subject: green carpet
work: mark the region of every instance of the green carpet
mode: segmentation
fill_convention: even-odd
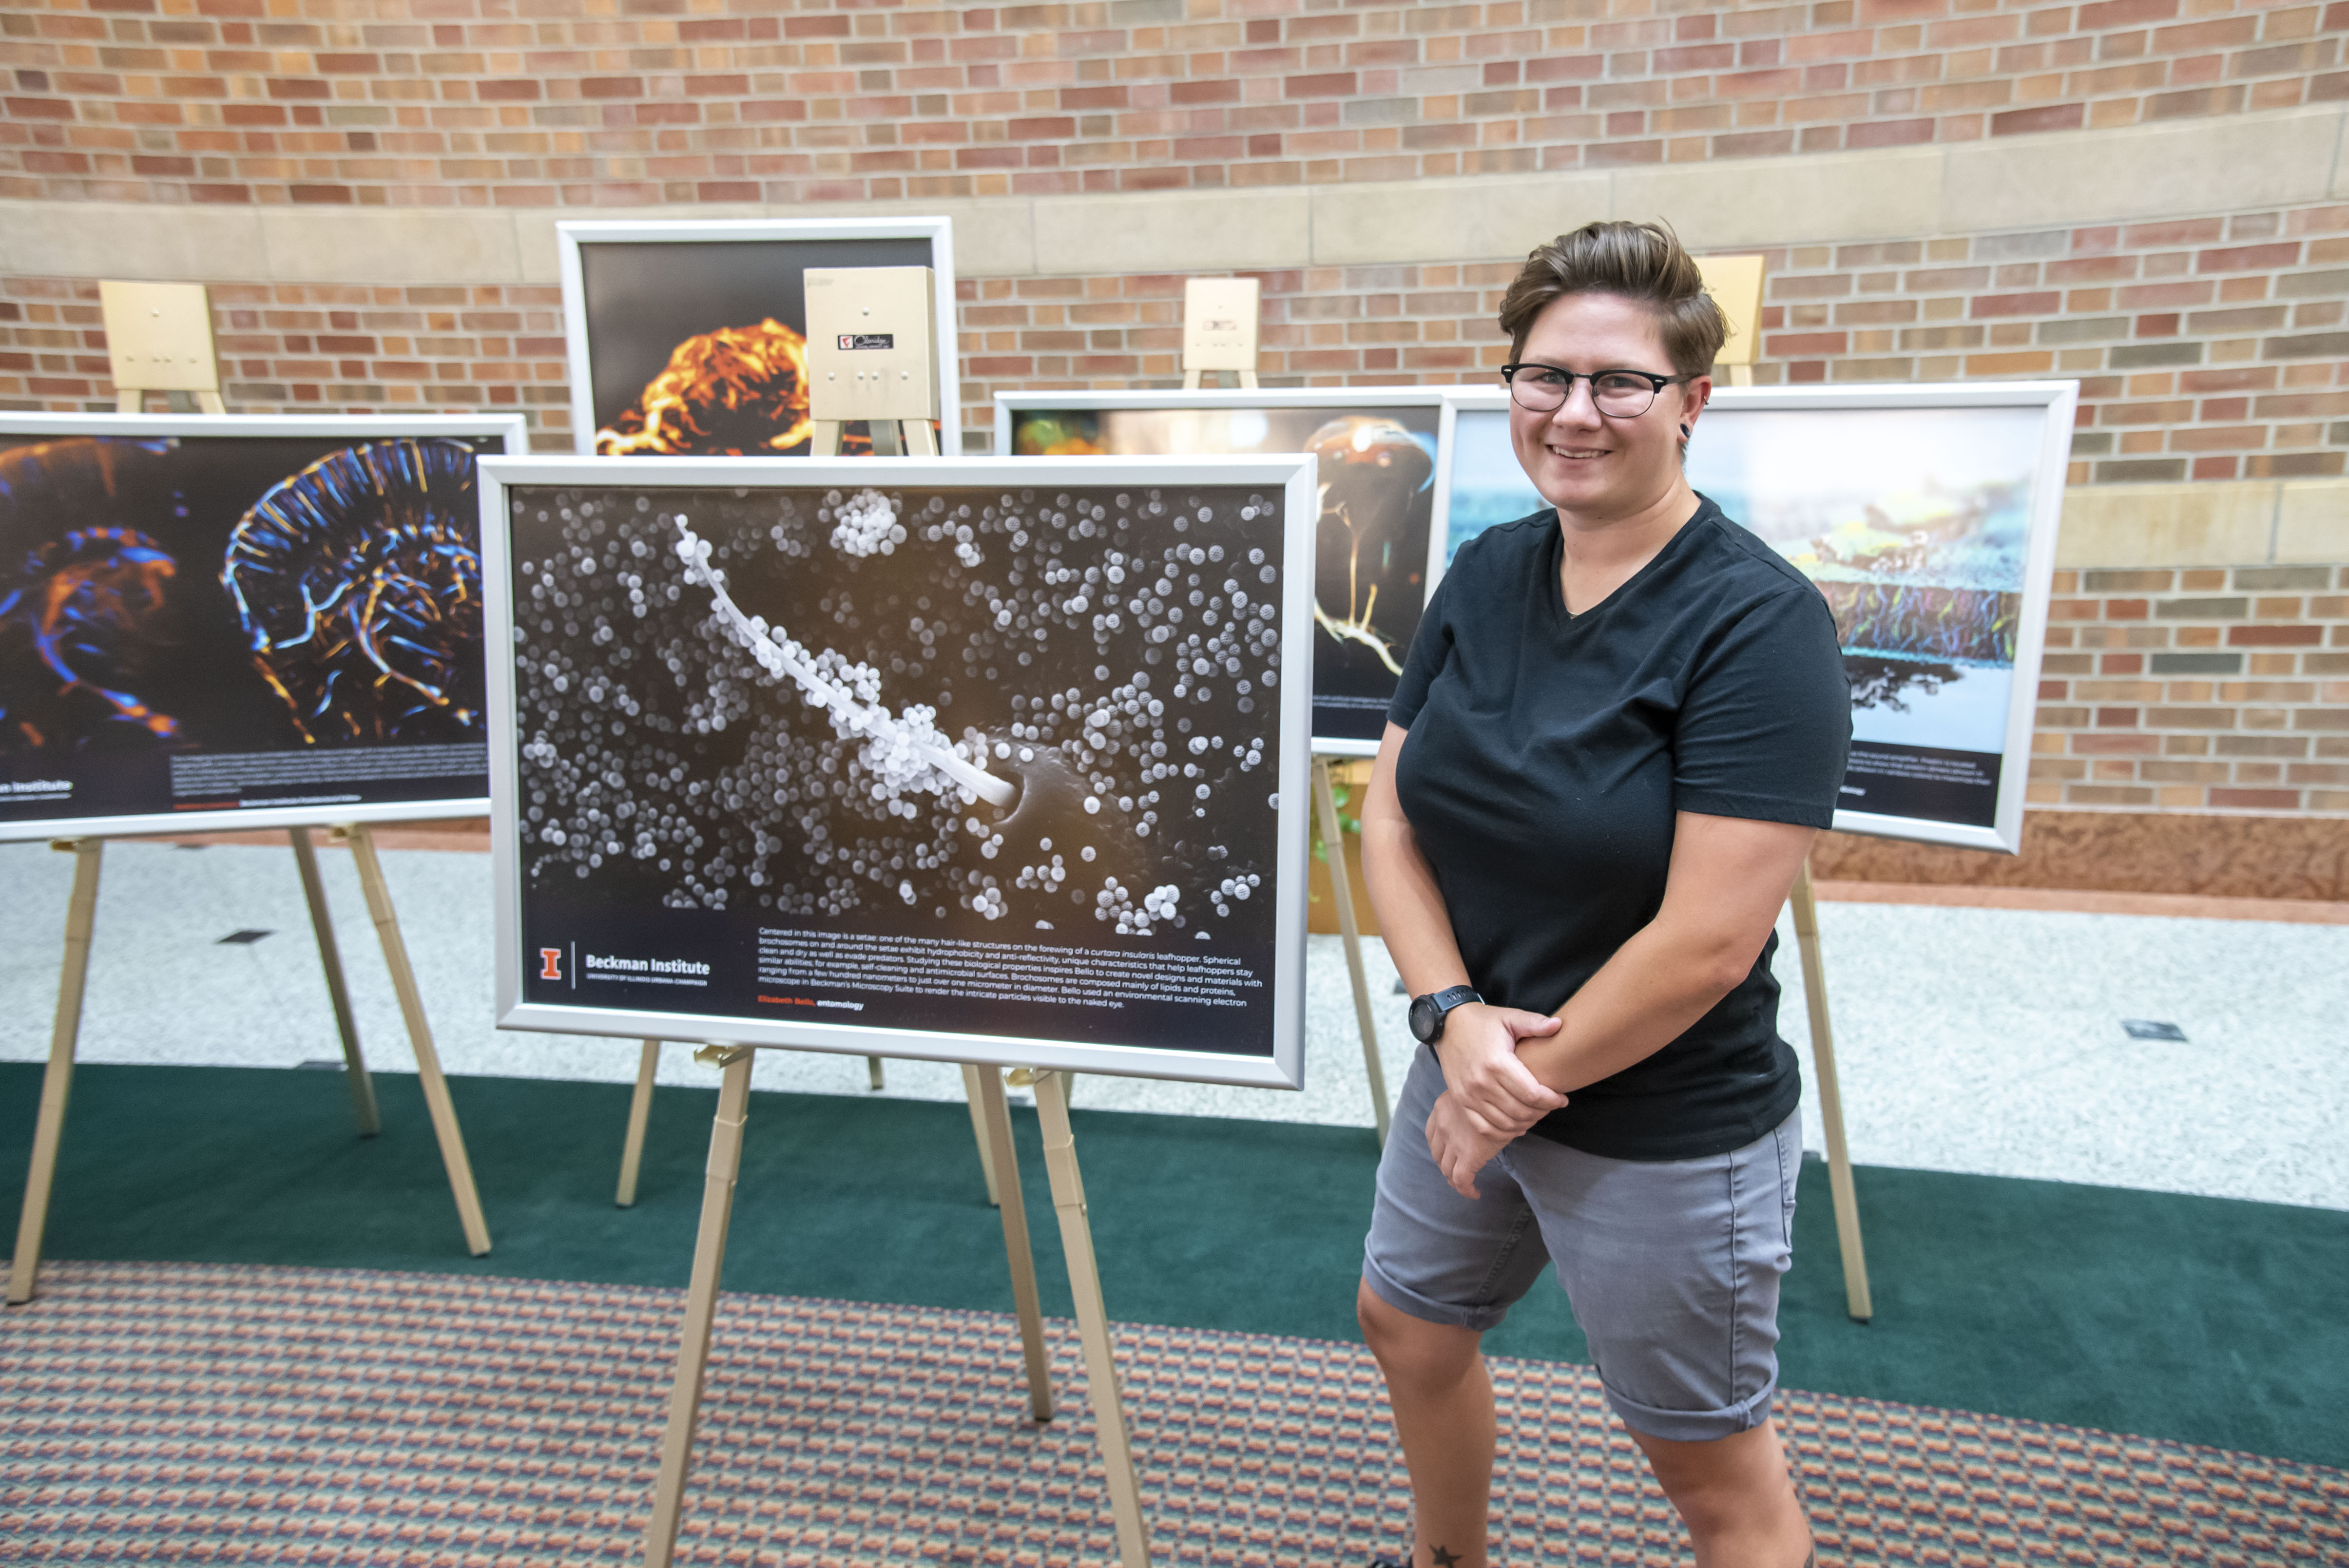
[[[1847,1320],[1823,1167],[1806,1167],[1795,1266],[1782,1314],[1784,1381],[1795,1387],[2055,1421],[2349,1468],[2349,1212],[1876,1168],[1857,1173],[1877,1306],[1872,1326]],[[46,1252],[53,1258],[288,1264],[681,1286],[689,1264],[714,1092],[663,1088],[657,1099],[637,1206],[611,1202],[628,1091],[617,1086],[463,1078],[451,1085],[496,1244],[488,1258],[467,1257],[414,1078],[378,1075],[387,1131],[357,1140],[339,1075],[317,1071],[84,1067],[77,1074]],[[1080,1110],[1074,1119],[1109,1308],[1122,1321],[1347,1339],[1376,1151],[1369,1131]],[[1010,1303],[999,1224],[985,1201],[967,1112],[960,1105],[754,1095],[725,1281],[730,1290],[1007,1311]],[[1544,1286],[1487,1340],[1495,1354],[1580,1361],[1585,1352],[1559,1293]],[[38,1096],[38,1068],[0,1063],[0,1213],[16,1212]],[[1070,1311],[1033,1112],[1015,1110],[1023,1178],[1049,1313]]]

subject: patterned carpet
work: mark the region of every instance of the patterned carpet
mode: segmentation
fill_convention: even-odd
[[[66,1263],[45,1270],[41,1299],[0,1318],[0,1563],[115,1562],[440,1565],[629,1563],[638,1553],[682,1293],[667,1290],[286,1268]],[[1005,1316],[734,1295],[724,1301],[680,1562],[824,1568],[930,1563],[1048,1568],[1115,1563],[1071,1326],[1052,1324],[1061,1419],[1042,1430],[1023,1422],[1015,1329]],[[1834,1397],[1790,1394],[1780,1406],[1826,1564],[2349,1564],[2349,1473],[2211,1449]],[[1157,1563],[1334,1568],[1403,1541],[1407,1499],[1374,1366],[1354,1345],[1182,1330],[1125,1329],[1119,1345]],[[1496,1560],[1510,1564],[1680,1564],[1682,1539],[1584,1367],[1496,1360],[1494,1372],[1515,1449],[1496,1489]]]

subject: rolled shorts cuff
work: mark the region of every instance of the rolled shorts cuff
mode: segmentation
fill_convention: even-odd
[[[1624,1424],[1635,1432],[1669,1441],[1706,1442],[1726,1438],[1759,1426],[1771,1416],[1776,1385],[1775,1379],[1747,1399],[1719,1409],[1694,1411],[1655,1408],[1628,1398],[1606,1382],[1602,1372],[1601,1382],[1604,1398]]]
[[[1498,1326],[1506,1315],[1507,1305],[1465,1306],[1440,1302],[1412,1290],[1396,1281],[1366,1253],[1361,1275],[1370,1289],[1388,1305],[1415,1318],[1441,1325],[1462,1327],[1482,1332]]]

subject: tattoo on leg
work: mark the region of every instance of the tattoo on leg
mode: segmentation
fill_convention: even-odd
[[[1451,1552],[1441,1544],[1431,1544],[1430,1554],[1435,1568],[1452,1568],[1461,1561],[1461,1554]]]

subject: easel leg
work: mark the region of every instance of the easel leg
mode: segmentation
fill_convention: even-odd
[[[865,1059],[868,1070],[868,1088],[871,1092],[882,1092],[886,1086],[882,1057],[868,1056]]]
[[[1087,1371],[1087,1382],[1118,1535],[1122,1568],[1149,1568],[1149,1550],[1127,1429],[1066,1100],[1059,1073],[1037,1073],[1035,1090],[1050,1184],[1060,1223]]]
[[[287,830],[301,878],[343,1053],[347,1080],[360,1136],[374,1137],[380,1131],[379,1111],[361,1049],[331,917],[308,829],[296,826]]]
[[[1184,389],[1188,390],[1201,389],[1203,375],[1202,370],[1186,368],[1184,374]]]
[[[1827,1148],[1832,1200],[1847,1288],[1848,1315],[1863,1324],[1872,1317],[1872,1304],[1842,1113],[1810,869],[1807,858],[1799,871],[1790,896],[1806,990],[1817,1086]]]
[[[364,824],[333,830],[336,837],[347,839],[417,1060],[419,1078],[471,1253],[479,1257],[491,1250],[491,1243],[456,1115],[443,1078],[425,1012],[369,830]]]
[[[704,1197],[652,1512],[645,1535],[645,1568],[667,1568],[675,1549],[709,1352],[741,1148],[754,1051],[748,1047],[707,1047],[695,1059],[719,1062],[724,1068],[707,1168]]]
[[[32,1299],[69,1090],[88,965],[103,840],[58,841],[51,847],[75,853],[76,864],[67,918],[64,948],[50,1053],[47,1066],[6,1295],[8,1305],[21,1305]]]
[[[980,1123],[983,1151],[988,1152],[992,1181],[998,1192],[1010,1277],[1022,1342],[1031,1413],[1037,1422],[1049,1422],[1054,1415],[1035,1266],[1003,1081],[995,1068],[966,1066],[975,1115]]]
[[[840,450],[843,422],[835,420],[812,420],[812,428],[810,455],[818,458],[837,456]]]
[[[1000,1205],[1001,1191],[983,1099],[985,1092],[983,1079],[989,1070],[972,1064],[963,1064],[961,1068],[968,1107],[981,1162],[989,1205]]]
[[[632,1207],[636,1201],[641,1159],[662,1043],[657,1039],[646,1039],[641,1044],[639,1069],[633,1095],[626,1133],[616,1202],[618,1207]]]
[[[926,419],[904,421],[901,426],[902,444],[909,456],[940,456],[937,429]]]
[[[1382,1146],[1389,1131],[1391,1110],[1378,1044],[1378,1037],[1360,944],[1361,940],[1328,760],[1316,758],[1313,768],[1314,789],[1328,858],[1330,876],[1351,986],[1379,1140]]]

